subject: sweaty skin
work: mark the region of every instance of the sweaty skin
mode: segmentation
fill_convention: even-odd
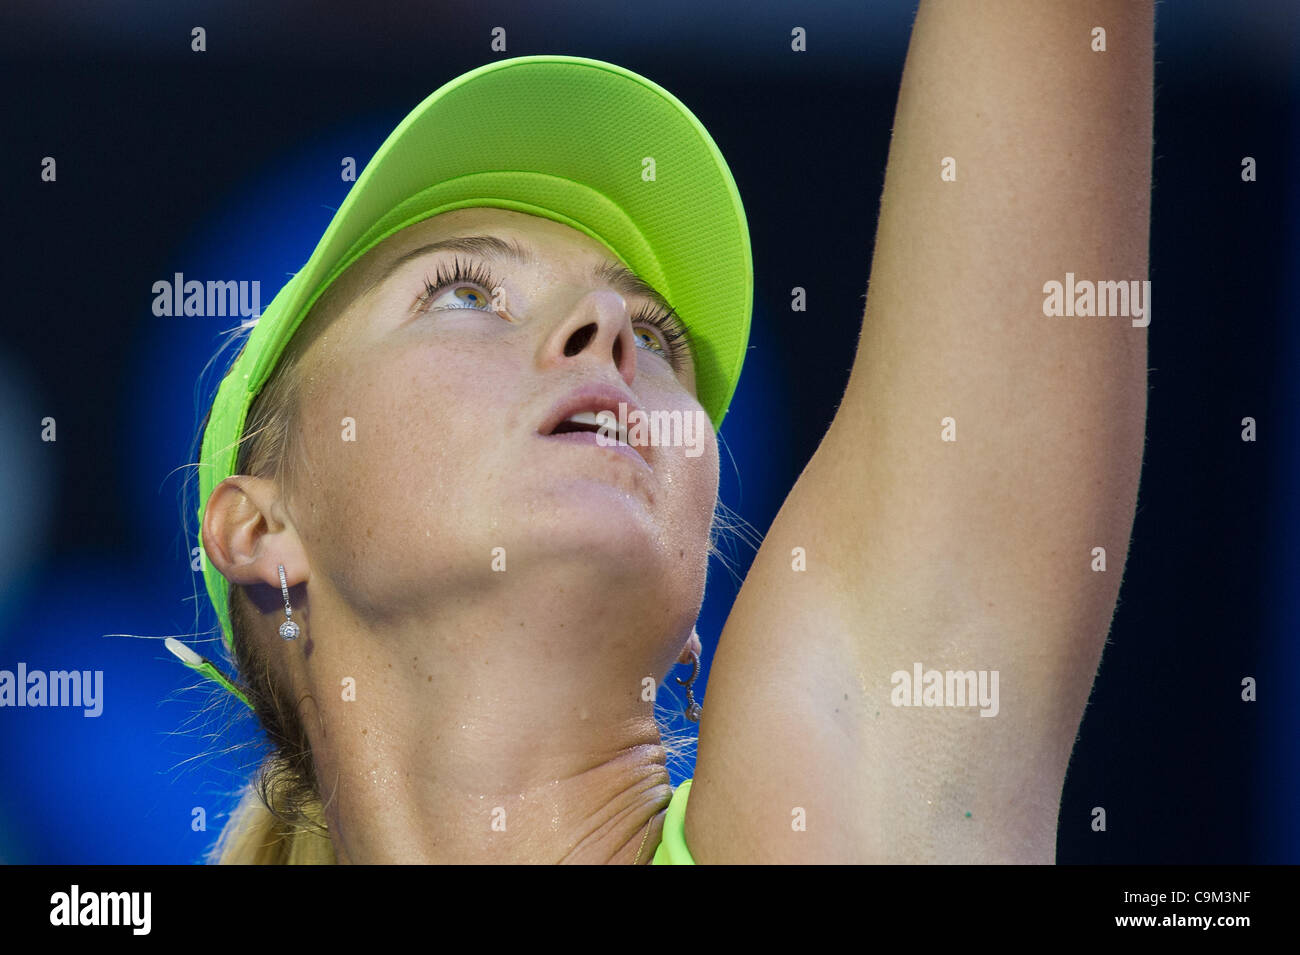
[[[711,427],[698,457],[679,447],[642,447],[647,464],[606,448],[543,437],[537,430],[559,402],[582,385],[616,389],[647,410],[699,412],[689,354],[679,372],[664,358],[664,341],[629,319],[645,303],[589,278],[593,264],[618,260],[602,244],[560,223],[508,210],[485,208],[446,213],[393,235],[350,269],[313,313],[306,346],[300,471],[284,492],[268,480],[236,475],[216,491],[204,528],[205,544],[224,575],[249,589],[265,613],[257,632],[302,704],[332,838],[342,862],[650,862],[672,791],[649,695],[690,644],[704,589],[709,530],[718,484],[718,449]],[[457,258],[485,264],[501,289],[479,289],[503,308],[459,307],[477,296],[442,290],[414,312],[428,278]],[[530,260],[516,264],[444,251],[413,257],[383,278],[392,262],[429,242],[485,234],[528,247]],[[287,645],[275,635],[283,610],[276,565],[284,564],[303,640]]]

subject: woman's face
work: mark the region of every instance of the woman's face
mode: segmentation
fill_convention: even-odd
[[[289,496],[291,518],[306,548],[313,575],[323,575],[363,620],[432,619],[448,585],[492,586],[516,574],[547,573],[563,588],[567,574],[610,581],[638,607],[653,605],[669,625],[689,633],[703,595],[709,528],[717,492],[718,458],[714,432],[696,397],[690,346],[637,316],[658,310],[650,298],[595,271],[618,260],[600,242],[557,222],[504,209],[459,209],[410,226],[370,251],[330,288],[315,312],[302,367],[301,468]],[[685,427],[659,437],[692,444],[645,446],[635,452],[597,445],[592,434],[562,433],[583,426],[583,418],[554,430],[571,409],[617,413],[620,400]],[[456,249],[423,250],[429,244],[472,236],[494,238],[523,250],[523,260]],[[444,286],[458,259],[465,277]]]

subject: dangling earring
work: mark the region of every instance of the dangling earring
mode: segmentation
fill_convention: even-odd
[[[300,633],[300,626],[291,619],[292,610],[290,602],[284,565],[278,565],[280,579],[285,605],[286,620],[279,626],[279,635],[286,640],[296,640]]]
[[[698,654],[692,649],[690,653],[693,661],[693,672],[691,677],[684,681],[679,678],[675,678],[678,684],[685,687],[686,691],[688,704],[685,710],[685,715],[688,720],[698,723],[702,715],[702,706],[694,700],[693,692],[691,686],[699,675],[700,665]]]

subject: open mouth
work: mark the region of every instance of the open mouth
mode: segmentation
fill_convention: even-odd
[[[623,455],[641,466],[654,470],[650,460],[641,449],[629,443],[627,420],[643,413],[631,395],[622,389],[609,385],[593,383],[578,388],[554,405],[546,418],[537,426],[539,435],[550,440],[592,445]]]
[[[616,415],[608,410],[575,412],[560,420],[548,431],[539,433],[548,440],[591,445],[625,456],[639,466],[654,470],[640,449],[628,443],[627,427],[620,426]]]
[[[580,432],[587,432],[595,434],[602,434],[611,441],[616,440],[622,444],[627,444],[628,433],[625,427],[620,427],[616,415],[608,410],[597,411],[583,411],[572,414],[557,424],[550,433],[553,435]]]

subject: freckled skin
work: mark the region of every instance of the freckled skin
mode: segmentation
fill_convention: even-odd
[[[268,638],[298,694],[312,697],[303,712],[341,861],[649,861],[670,793],[651,705],[640,697],[646,673],[661,681],[687,647],[703,595],[709,530],[718,484],[718,451],[711,427],[700,457],[672,447],[645,449],[654,471],[643,470],[613,451],[541,438],[536,431],[556,403],[582,384],[620,388],[647,410],[698,412],[691,361],[680,371],[639,343],[629,319],[641,305],[588,278],[593,262],[617,259],[596,240],[556,222],[501,209],[465,209],[412,225],[369,252],[328,291],[305,326],[302,456],[295,485],[283,495],[269,483],[240,477],[238,486],[269,519],[256,531],[240,537],[248,515],[231,506],[229,555],[209,554],[235,583],[278,585],[277,564],[284,564],[313,653]],[[490,235],[530,246],[536,255],[529,264],[487,263],[506,294],[505,316],[475,308],[412,311],[447,252],[409,261],[377,286],[369,286],[395,257],[430,242],[456,235]],[[356,700],[345,701],[337,688],[345,675],[356,679]],[[492,808],[506,807],[506,828],[492,827]],[[259,629],[273,635],[277,622],[273,604]],[[504,547],[507,571],[494,571],[492,553]],[[355,441],[344,441],[344,417],[355,420]],[[456,300],[443,290],[431,302]]]
[[[319,487],[319,507],[294,516],[319,553],[312,553],[313,573],[324,573],[358,612],[391,618],[428,617],[431,590],[420,582],[460,576],[463,586],[483,585],[484,556],[494,546],[505,546],[511,565],[533,560],[588,562],[594,546],[612,559],[635,563],[642,586],[655,588],[671,603],[687,603],[701,584],[708,521],[716,492],[716,446],[712,439],[700,460],[660,448],[653,479],[590,447],[550,447],[533,433],[556,400],[584,382],[627,388],[645,408],[695,410],[693,373],[674,375],[667,362],[641,348],[630,386],[605,347],[566,359],[561,338],[592,321],[607,327],[634,309],[612,290],[589,287],[583,277],[590,260],[611,257],[597,242],[558,223],[499,209],[453,212],[407,229],[392,247],[374,251],[345,277],[344,299],[396,254],[448,235],[488,233],[522,240],[545,254],[533,269],[495,268],[516,324],[475,309],[436,312],[410,319],[408,310],[435,266],[429,259],[412,262],[341,314],[331,325],[328,341],[314,343],[305,360],[333,370],[305,390],[307,483]],[[357,420],[357,441],[342,442],[340,420],[348,416]]]

